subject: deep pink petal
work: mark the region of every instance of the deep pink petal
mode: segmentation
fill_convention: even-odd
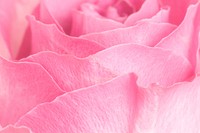
[[[70,91],[93,85],[107,81],[111,79],[116,76],[116,75],[111,72],[103,67],[101,67],[98,63],[94,62],[89,61],[91,60],[85,59],[79,59],[72,56],[60,55],[50,52],[42,52],[24,59],[23,60],[23,61],[36,62],[40,64],[48,71],[58,84],[60,87],[66,91]]]
[[[28,113],[18,121],[16,125],[24,125],[30,127],[31,130],[38,133],[42,132],[55,133],[60,132],[77,133],[92,133],[96,132],[103,133],[120,133],[124,132],[128,133],[132,131],[132,127],[133,127],[136,108],[135,109],[136,103],[137,90],[136,79],[133,74],[129,74],[124,76],[119,77],[109,82],[91,87],[83,89],[62,95],[52,102],[43,104],[38,106],[34,109]]]
[[[22,126],[24,127],[17,127],[10,125],[2,129],[0,129],[0,133],[32,133],[29,128]]]
[[[157,0],[161,6],[169,6],[171,10],[170,13],[169,20],[171,23],[179,25],[181,23],[185,16],[185,14],[189,5],[192,4],[196,3],[199,1],[197,0],[180,0],[182,1],[178,0]]]
[[[141,8],[138,12],[136,12],[129,16],[125,22],[125,25],[129,26],[133,25],[138,21],[142,19],[149,18],[150,18],[156,14],[160,9],[158,8],[160,8],[159,5],[158,0],[145,0]]]
[[[157,44],[162,38],[166,36],[173,31],[176,27],[173,25],[165,23],[156,23],[146,20],[147,21],[143,21],[134,26],[107,31],[103,32],[90,34],[82,36],[80,37],[95,41],[99,43],[104,47],[106,48],[112,46],[125,43],[135,43],[141,45],[153,46]]]
[[[0,93],[0,123],[2,126],[6,126],[7,124],[11,124],[15,123],[18,119],[28,111],[38,104],[44,102],[48,102],[52,100],[57,96],[63,93],[61,90],[52,78],[41,65],[33,63],[17,63],[6,61],[5,59],[1,58],[0,59]]]
[[[74,11],[73,15],[72,28],[71,35],[75,36],[79,36],[85,34],[93,33],[96,32],[100,32],[108,30],[112,30],[113,29],[125,27],[126,26],[121,23],[113,20],[101,17],[99,17],[92,15],[91,14],[78,11]]]
[[[149,84],[153,83],[157,83],[161,85],[162,86],[167,86],[180,81],[184,81],[191,77],[194,73],[195,70],[194,70],[189,62],[183,57],[176,55],[172,52],[157,48],[145,47],[145,46],[130,44],[126,44],[128,45],[120,45],[107,49],[89,57],[90,59],[91,60],[97,62],[102,66],[113,71],[114,71],[114,73],[118,75],[119,74],[133,72],[137,74],[138,76],[138,84],[146,88]]]
[[[35,53],[42,51],[53,51],[59,53],[66,54],[70,54],[74,55],[78,57],[85,57],[95,53],[99,51],[105,49],[97,43],[95,42],[84,39],[73,37],[66,35],[58,30],[58,28],[54,25],[47,25],[35,20],[34,17],[29,17],[29,21],[31,26],[32,36],[32,41],[31,52],[32,54]]]
[[[185,56],[191,63],[194,68],[196,66],[198,43],[198,35],[200,31],[200,3],[198,3],[198,4],[190,6],[184,20],[178,28],[168,36],[161,41],[157,46],[165,49],[168,49],[182,56]]]

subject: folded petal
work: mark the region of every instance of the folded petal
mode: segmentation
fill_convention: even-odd
[[[177,0],[156,0],[159,2],[160,6],[169,6],[171,10],[170,11],[169,22],[174,24],[179,25],[181,23],[185,16],[185,14],[189,5],[193,4],[198,2],[198,0],[181,0],[183,1]]]
[[[53,51],[58,53],[76,55],[74,56],[81,57],[85,57],[95,53],[99,51],[105,49],[97,43],[86,39],[77,38],[75,37],[71,37],[59,31],[57,27],[54,25],[50,25],[44,24],[40,22],[35,20],[35,18],[30,16],[29,18],[30,26],[31,24],[32,40],[31,53],[33,54],[42,51]]]
[[[109,48],[94,55],[89,57],[94,62],[96,62],[105,68],[106,68],[118,75],[119,74],[133,72],[137,74],[138,78],[138,84],[142,86],[143,87],[147,87],[152,83],[157,83],[161,85],[162,86],[168,86],[180,81],[184,81],[191,77],[194,73],[195,70],[194,70],[189,62],[183,57],[177,55],[172,52],[157,48],[153,48],[139,45],[129,44],[125,44],[127,45],[120,45]]]
[[[70,91],[93,85],[107,81],[117,76],[115,74],[101,66],[97,63],[93,62],[89,62],[91,61],[87,59],[80,59],[72,56],[60,55],[50,52],[42,52],[37,54],[36,54],[29,57],[25,59],[23,59],[23,61],[36,62],[42,65],[51,75],[62,89],[66,91]]]
[[[17,122],[16,125],[24,125],[29,127],[34,132],[41,133],[45,132],[52,133],[60,132],[79,133],[92,133],[96,132],[103,133],[113,133],[132,132],[132,129],[134,122],[136,107],[135,109],[137,92],[136,78],[133,74],[129,74],[117,78],[109,82],[99,85],[64,94],[52,102],[50,103],[41,104],[28,113]]]
[[[137,21],[142,20],[140,19],[150,18],[156,14],[160,9],[159,10],[160,6],[158,2],[158,0],[145,0],[142,6],[138,12],[134,12],[133,14],[128,17],[124,24],[128,26],[134,25]]]
[[[75,36],[79,36],[82,35],[96,32],[100,32],[108,30],[112,30],[113,29],[125,27],[122,23],[115,21],[114,20],[102,17],[98,17],[90,14],[78,11],[74,11],[73,16],[72,24],[72,28],[71,35]]]
[[[41,3],[41,5],[44,7],[40,8],[43,10],[43,8],[46,10],[42,11],[41,11],[44,17],[46,22],[48,22],[48,18],[50,18],[50,20],[54,19],[54,21],[58,22],[59,25],[61,25],[66,33],[70,33],[71,29],[72,19],[72,13],[74,9],[78,9],[81,4],[85,2],[95,3],[96,4],[102,7],[105,7],[115,2],[115,0],[109,0],[105,1],[97,0],[75,0],[71,1],[65,0],[59,0],[55,1],[43,0]],[[49,16],[50,17],[45,17],[45,16]],[[48,15],[45,15],[46,14]]]
[[[166,36],[173,31],[176,27],[176,26],[170,24],[164,23],[157,23],[146,20],[147,21],[143,21],[134,26],[107,31],[103,32],[90,34],[81,36],[81,38],[85,38],[100,43],[103,47],[107,48],[116,45],[126,43],[130,43],[149,46],[153,46],[157,44],[162,38]]]
[[[168,49],[182,56],[184,56],[189,60],[193,67],[196,67],[197,58],[198,42],[198,35],[200,31],[200,13],[199,15],[200,9],[200,3],[195,4],[197,5],[192,5],[189,7],[186,15],[185,18],[178,28],[168,36],[162,40],[157,45],[157,47],[162,47],[160,48]]]
[[[2,129],[0,129],[0,133],[32,133],[29,128],[23,126],[21,127],[16,127],[12,125],[10,125]]]
[[[138,84],[144,87],[146,87],[153,83],[158,83],[163,86],[168,86],[173,84],[177,82],[186,80],[194,74],[194,70],[191,65],[184,57],[178,56],[171,52],[162,49],[146,47],[134,44],[125,44],[123,45],[115,46],[97,53],[86,58],[80,59],[74,58],[73,56],[59,55],[49,52],[42,52],[22,60],[25,61],[29,61],[38,63],[42,65],[53,77],[59,85],[67,91],[73,90],[104,82],[111,79],[116,76],[131,72],[137,73],[138,77]]]
[[[0,3],[0,25],[0,29],[3,30],[4,33],[2,35],[11,53],[12,58],[15,59],[18,53],[18,51],[20,47],[23,40],[23,37],[25,33],[27,26],[27,22],[25,18],[26,15],[30,14],[39,2],[39,0],[1,0]]]
[[[19,63],[6,61],[5,59],[1,58],[0,59],[0,74],[1,72],[0,79],[0,123],[3,127],[7,125],[8,124],[12,124],[16,122],[20,117],[39,103],[48,102],[52,100],[57,96],[63,93],[63,92],[58,86],[53,79],[41,65],[33,63]]]

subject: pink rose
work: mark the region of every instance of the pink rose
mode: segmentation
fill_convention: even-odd
[[[200,2],[195,0],[101,0],[2,0],[0,2],[0,133],[61,133],[172,133],[196,133],[200,132],[200,75],[200,54],[199,50],[200,42]]]

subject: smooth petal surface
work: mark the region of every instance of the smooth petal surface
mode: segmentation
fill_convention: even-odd
[[[29,17],[29,21],[31,26],[32,36],[32,41],[31,52],[32,54],[37,53],[41,51],[52,51],[63,54],[69,54],[74,55],[78,57],[86,57],[99,51],[105,49],[97,43],[93,41],[90,41],[86,39],[77,38],[75,37],[71,37],[59,31],[57,27],[54,25],[47,25],[35,20],[34,17]]]
[[[107,81],[117,76],[115,74],[101,66],[98,63],[94,62],[90,62],[90,60],[86,59],[79,59],[72,56],[60,55],[50,52],[43,52],[35,55],[33,55],[25,59],[23,59],[23,61],[36,62],[42,65],[51,75],[62,89],[66,91],[70,91],[93,85]]]
[[[36,6],[38,4],[39,0],[1,0],[0,3],[0,25],[0,29],[3,30],[4,33],[2,35],[11,53],[12,58],[15,59],[18,53],[18,51],[20,47],[23,40],[23,37],[25,33],[27,26],[27,22],[25,18],[26,15],[31,14],[31,13]]]
[[[150,22],[147,20],[146,20],[134,26],[112,30],[103,32],[90,34],[81,36],[81,38],[85,38],[100,43],[103,47],[107,48],[116,45],[126,43],[131,43],[136,44],[149,46],[153,46],[157,44],[162,38],[166,36],[173,31],[176,27],[176,26],[170,24],[162,23],[158,23]]]
[[[160,6],[169,6],[171,10],[170,11],[169,22],[174,24],[179,25],[181,23],[185,16],[185,14],[189,5],[193,4],[198,2],[198,0],[180,0],[182,1],[178,0],[156,0],[159,2]]]
[[[17,127],[10,125],[2,129],[0,129],[0,133],[33,133],[30,131],[31,130],[25,127]]]
[[[148,19],[149,21],[154,22],[165,23],[169,23],[170,8],[169,7],[165,7],[165,8],[160,9],[160,11],[152,17]],[[142,19],[141,21],[143,21]]]
[[[160,48],[168,49],[180,55],[185,57],[189,60],[193,67],[196,67],[197,58],[198,42],[198,35],[200,31],[200,3],[195,4],[197,5],[191,5],[188,9],[188,11],[183,22],[181,24],[175,31],[165,38],[159,43],[158,43],[157,47],[162,47]]]
[[[8,124],[12,124],[28,111],[37,105],[44,102],[48,102],[52,100],[59,95],[61,95],[63,92],[58,86],[52,78],[39,64],[31,63],[17,63],[6,61],[5,59],[1,58],[0,59],[0,113],[0,123],[3,127],[7,125]]]
[[[51,133],[62,132],[77,133],[92,133],[96,132],[101,133],[121,133],[125,132],[127,133],[131,132],[134,122],[137,91],[136,78],[133,74],[129,74],[124,76],[119,77],[109,82],[91,87],[83,89],[62,95],[52,102],[39,105],[34,109],[28,113],[17,122],[16,125],[25,125],[29,127],[33,132],[42,133],[46,132]]]
[[[73,14],[72,28],[71,35],[74,36],[78,36],[82,35],[96,32],[100,32],[108,30],[112,30],[113,29],[125,27],[122,23],[115,21],[111,19],[107,19],[102,17],[98,17],[90,14],[78,11],[75,11]]]
[[[159,101],[159,105],[157,109],[157,115],[158,115],[157,119],[155,123],[155,128],[154,132],[158,132],[167,133],[171,132],[176,133],[180,132],[181,133],[196,133],[200,132],[199,123],[200,125],[200,102],[199,104],[200,96],[200,77],[196,77],[192,82],[178,84],[173,86],[169,88],[164,88],[162,95],[160,95]]]
[[[139,45],[129,44],[125,44],[127,45],[121,45],[109,48],[94,55],[89,57],[91,61],[92,60],[99,63],[101,67],[102,66],[108,69],[113,71],[115,74],[119,75],[124,73],[135,72],[138,77],[138,84],[143,87],[147,87],[152,83],[157,83],[161,85],[162,86],[168,86],[173,84],[177,82],[184,81],[191,77],[194,73],[195,70],[194,70],[189,62],[184,58],[180,56],[176,55],[172,52],[157,48],[153,48]]]
[[[140,10],[139,11],[134,13],[128,17],[124,24],[128,26],[134,25],[136,22],[142,19],[150,18],[156,14],[160,9],[159,9],[160,7],[158,1],[159,0],[145,0]]]

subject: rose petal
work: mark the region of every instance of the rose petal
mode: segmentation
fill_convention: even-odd
[[[36,62],[40,64],[53,76],[56,81],[62,88],[66,88],[66,91],[77,89],[99,83],[104,82],[118,75],[119,75],[131,72],[135,72],[139,77],[138,84],[144,87],[148,86],[152,83],[158,83],[163,86],[168,86],[173,84],[177,82],[186,80],[194,74],[194,70],[191,65],[184,57],[178,56],[173,53],[172,52],[157,48],[150,48],[138,45],[132,44],[126,44],[113,47],[102,51],[96,54],[83,59],[78,59],[71,56],[57,55],[49,52],[45,52],[37,54],[22,60],[25,61],[29,61]]]
[[[200,9],[200,3],[199,3],[195,5],[191,5],[188,9],[188,11],[185,17],[185,18],[179,27],[173,32],[168,36],[161,41],[157,46],[165,49],[168,49],[182,56],[185,56],[191,63],[194,68],[196,66],[197,58],[196,60],[198,45],[198,35],[200,31],[200,13],[199,15]]]
[[[92,133],[96,132],[103,133],[114,133],[131,132],[132,128],[132,124],[134,124],[135,111],[137,91],[136,78],[133,74],[127,74],[129,75],[122,76],[104,84],[82,89],[78,91],[67,93],[59,97],[51,103],[48,103],[40,105],[28,113],[17,122],[16,125],[25,125],[31,128],[32,131],[37,132],[43,132],[54,133],[58,132],[81,133]]]
[[[168,7],[160,9],[160,11],[152,17],[148,19],[147,20],[151,21],[152,22],[167,23],[169,23],[169,19],[170,9],[171,8]],[[146,20],[146,19],[143,19],[145,20]],[[143,21],[142,19],[141,21]]]
[[[36,105],[40,103],[50,101],[52,100],[57,96],[63,93],[52,78],[39,64],[31,63],[18,63],[6,61],[5,59],[1,58],[0,59],[0,74],[1,72],[0,79],[0,124],[3,126],[15,123],[17,119]]]
[[[1,56],[7,59],[11,59],[11,54],[9,50],[8,46],[5,41],[3,36],[1,34],[1,30],[0,32],[0,56]]]
[[[71,35],[75,36],[79,36],[85,34],[91,33],[104,31],[108,30],[112,30],[113,29],[125,27],[122,23],[115,21],[111,19],[107,19],[102,17],[97,17],[93,15],[88,14],[83,12],[77,11],[76,10],[73,14],[72,27]]]
[[[157,48],[146,47],[144,46],[138,45],[128,44],[126,45],[120,45],[113,47],[109,48],[94,55],[89,57],[93,62],[97,62],[102,66],[108,69],[113,71],[115,74],[119,75],[124,73],[135,72],[138,76],[138,84],[144,87],[148,87],[149,84],[154,83],[158,83],[163,86],[168,86],[180,81],[184,81],[191,77],[194,73],[194,70],[189,62],[183,57],[176,55],[172,52]]]
[[[147,20],[148,21],[143,21],[134,26],[107,31],[103,32],[90,34],[81,36],[83,38],[85,38],[100,43],[103,47],[107,48],[116,45],[126,43],[134,43],[142,45],[153,46],[157,44],[162,38],[166,36],[173,31],[176,27],[173,25],[165,23],[158,23],[150,22]]]
[[[48,71],[58,84],[60,87],[66,91],[70,91],[93,85],[107,81],[111,79],[116,76],[108,70],[102,67],[97,63],[93,62],[91,62],[87,59],[79,59],[72,56],[60,55],[50,52],[44,52],[33,55],[25,59],[23,59],[23,61],[36,62],[40,64]]]
[[[25,127],[17,127],[10,125],[2,129],[0,129],[0,133],[32,133],[29,128]]]
[[[39,0],[1,0],[0,3],[0,19],[1,17],[0,24],[0,28],[2,28],[4,33],[3,34],[4,41],[5,41],[9,48],[12,55],[12,58],[15,59],[17,55],[19,49],[23,40],[23,37],[27,27],[27,22],[25,18],[26,15],[31,13],[36,6],[38,4]]]
[[[149,18],[153,16],[158,12],[160,7],[159,6],[158,0],[145,0],[141,8],[138,12],[136,12],[129,16],[125,22],[123,23],[128,26],[134,25],[137,21],[138,21],[142,19]]]
[[[78,8],[81,4],[85,2],[89,2],[94,3],[102,7],[103,7],[107,6],[111,4],[116,0],[108,0],[104,1],[98,0],[75,0],[71,1],[65,0],[59,0],[53,1],[55,0],[50,1],[48,0],[44,0],[41,2],[43,7],[44,7],[46,11],[43,12],[44,15],[42,16],[47,16],[46,13],[53,17],[53,19],[57,21],[63,28],[66,33],[70,33],[71,29],[71,27],[72,21],[71,23],[72,17],[72,12],[74,9],[78,9]],[[46,21],[48,21],[48,18],[46,17]]]
[[[178,25],[181,23],[185,16],[185,14],[189,5],[193,4],[198,2],[198,0],[180,0],[182,1],[178,0],[158,0],[160,5],[163,6],[169,6],[171,10],[170,9],[170,14],[169,19],[170,23],[172,23]]]
[[[35,20],[35,18],[33,17],[29,17],[29,21],[31,26],[32,36],[32,45],[31,52],[32,54],[35,53],[42,51],[53,51],[59,53],[65,53],[74,55],[78,57],[85,57],[95,53],[99,51],[105,49],[97,43],[95,42],[84,39],[73,37],[66,35],[58,30],[58,28],[54,25],[47,25]]]
[[[177,132],[184,133],[195,133],[200,132],[199,124],[200,122],[200,102],[199,104],[200,96],[200,77],[195,77],[194,81],[186,83],[178,84],[169,88],[164,88],[164,92],[160,95],[159,100],[159,105],[157,109],[157,116],[158,116],[155,122],[155,131],[153,132],[172,133],[179,133]]]

